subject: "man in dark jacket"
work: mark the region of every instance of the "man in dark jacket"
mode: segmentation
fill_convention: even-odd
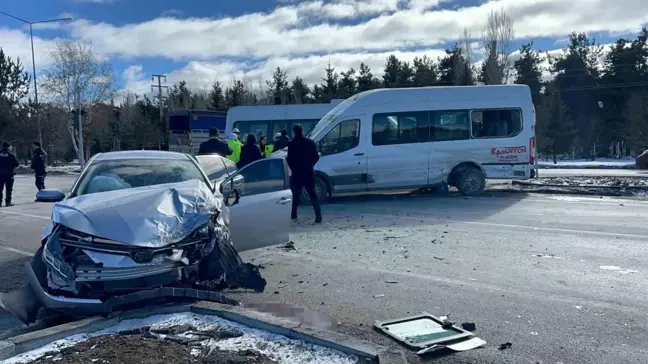
[[[39,191],[45,188],[46,166],[46,161],[47,155],[43,150],[39,142],[33,142],[32,147],[33,151],[32,155],[31,168],[34,172],[35,176],[35,185]]]
[[[223,157],[227,157],[228,155],[232,154],[232,150],[226,142],[219,139],[219,133],[218,129],[210,129],[209,133],[210,139],[200,144],[198,155],[217,154]]]
[[[290,141],[290,139],[287,134],[289,133],[285,130],[281,130],[281,135],[277,141],[275,141],[273,149],[273,153],[284,148],[289,145]]]
[[[315,143],[310,139],[303,136],[303,128],[300,124],[296,124],[293,128],[294,139],[288,144],[287,162],[291,170],[291,188],[293,196],[292,203],[291,219],[297,219],[297,211],[300,201],[302,188],[304,188],[308,194],[316,214],[315,223],[320,223],[322,220],[320,204],[315,189],[315,175],[314,168],[319,159],[319,155]]]
[[[12,147],[10,143],[4,142],[0,151],[0,206],[2,201],[3,190],[6,190],[5,199],[5,206],[13,206],[12,200],[12,196],[14,181],[15,168],[19,166],[19,161],[12,151]]]

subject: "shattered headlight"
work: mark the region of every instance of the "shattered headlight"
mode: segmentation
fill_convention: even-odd
[[[58,240],[58,228],[49,238],[46,243],[43,249],[42,257],[45,262],[53,269],[59,274],[63,277],[67,279],[73,279],[74,275],[73,269],[69,264],[65,263],[62,251],[61,246]]]

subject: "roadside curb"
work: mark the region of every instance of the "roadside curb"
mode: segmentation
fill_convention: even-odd
[[[339,351],[347,354],[356,356],[367,361],[382,364],[408,364],[403,352],[391,350],[385,347],[373,344],[341,333],[313,328],[288,319],[238,306],[231,306],[213,302],[200,301],[193,304],[178,304],[138,309],[114,313],[106,317],[96,316],[15,336],[0,341],[0,360],[4,360],[72,335],[95,332],[115,325],[124,320],[145,318],[153,315],[190,312],[198,314],[215,316],[253,328]]]

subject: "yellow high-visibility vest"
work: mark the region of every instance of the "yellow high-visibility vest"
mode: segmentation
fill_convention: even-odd
[[[241,150],[242,144],[240,141],[236,140],[228,140],[228,145],[232,150],[232,154],[231,154],[226,157],[233,162],[238,163],[240,159]]]
[[[264,157],[268,157],[272,154],[273,148],[274,147],[273,144],[269,144],[265,146]]]

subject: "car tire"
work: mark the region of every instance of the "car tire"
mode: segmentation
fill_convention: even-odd
[[[460,172],[456,181],[456,187],[460,193],[466,196],[475,196],[480,194],[484,192],[485,186],[485,177],[482,171],[476,168],[472,167],[467,167]]]
[[[43,289],[47,289],[47,272],[46,268],[45,263],[42,256],[44,247],[42,245],[36,252],[32,258],[31,262],[31,266],[34,273],[39,283]]]
[[[320,203],[321,204],[327,203],[330,197],[328,185],[322,177],[316,176],[315,179],[315,191],[317,196]],[[304,187],[301,193],[301,205],[311,205],[310,198]]]

